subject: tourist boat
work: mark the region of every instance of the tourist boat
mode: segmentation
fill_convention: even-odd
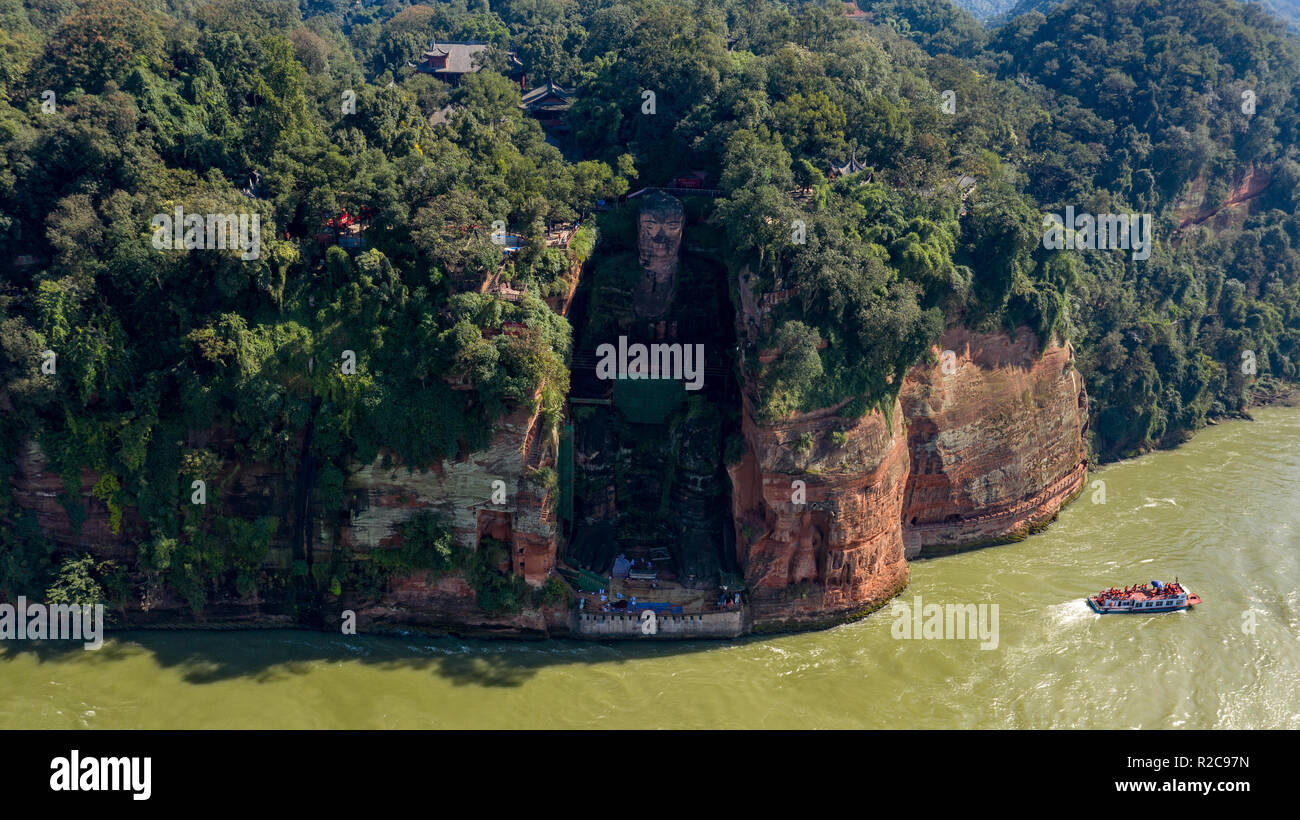
[[[1201,603],[1200,597],[1190,592],[1178,582],[1165,584],[1158,580],[1152,580],[1149,584],[1137,585],[1121,589],[1108,589],[1089,597],[1087,601],[1093,610],[1100,614],[1117,613],[1156,613],[1182,610]]]

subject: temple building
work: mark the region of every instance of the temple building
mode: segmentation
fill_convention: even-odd
[[[854,152],[848,161],[843,163],[833,163],[831,167],[829,177],[832,178],[845,176],[869,170],[869,166],[865,165],[856,159],[856,152]]]
[[[463,75],[477,72],[482,66],[475,61],[485,51],[490,48],[489,44],[480,42],[442,43],[431,41],[428,47],[422,54],[417,70],[434,76],[454,86],[458,85]],[[505,75],[520,81],[521,91],[525,86],[526,80],[523,65],[512,51],[507,53],[510,63],[510,69]]]
[[[549,132],[560,134],[567,133],[569,128],[565,118],[574,100],[574,93],[549,81],[543,85],[526,92],[523,96],[520,105],[521,109],[529,116],[537,120]]]

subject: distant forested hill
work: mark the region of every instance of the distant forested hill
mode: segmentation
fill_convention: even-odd
[[[1288,23],[1293,29],[1300,28],[1300,0],[1253,0],[1268,9],[1274,14]]]
[[[967,10],[981,22],[999,24],[1007,19],[1035,10],[1045,13],[1054,6],[1059,4],[1063,0],[952,0],[955,4]],[[1300,0],[1244,0],[1244,2],[1252,2],[1263,6],[1294,29],[1300,28]]]
[[[1175,440],[1223,407],[1223,397],[1245,382],[1232,360],[1258,353],[1258,340],[1270,338],[1270,361],[1278,362],[1300,350],[1300,329],[1283,330],[1296,306],[1285,293],[1300,293],[1275,263],[1292,266],[1297,260],[1273,242],[1297,247],[1297,146],[1300,142],[1296,89],[1300,79],[1300,54],[1294,37],[1258,8],[1221,0],[1186,0],[1175,6],[1156,0],[1074,0],[1055,6],[1046,18],[1038,13],[1023,15],[997,31],[989,50],[1003,53],[1001,75],[1024,86],[1053,114],[1058,133],[1034,146],[1028,189],[1045,208],[1085,200],[1109,212],[1128,207],[1159,213],[1168,234],[1189,217],[1179,203],[1196,191],[1210,208],[1235,198],[1244,168],[1267,168],[1271,183],[1239,230],[1202,236],[1185,234],[1144,265],[1127,267],[1113,259],[1088,259],[1089,272],[1076,286],[1076,295],[1088,290],[1075,313],[1090,394],[1115,403],[1098,415],[1095,431],[1101,450],[1123,449],[1137,441]],[[1247,94],[1259,104],[1247,112],[1241,105]]]
[[[973,56],[987,39],[987,32],[974,15],[948,0],[884,0],[880,2],[862,2],[859,6],[875,15],[878,22],[905,36],[909,37],[931,53],[943,53]]]
[[[952,0],[955,4],[968,11],[980,21],[985,22],[995,19],[1016,7],[1022,0]]]
[[[1032,11],[1039,11],[1045,14],[1063,0],[1012,0],[1012,2],[1006,2],[1005,17],[991,22],[998,23]]]

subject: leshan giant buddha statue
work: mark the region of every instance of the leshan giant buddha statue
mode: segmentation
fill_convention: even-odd
[[[634,300],[636,316],[647,319],[662,318],[670,308],[676,289],[684,215],[680,201],[657,190],[643,197],[638,217],[638,241],[639,263],[643,273],[636,287]]]

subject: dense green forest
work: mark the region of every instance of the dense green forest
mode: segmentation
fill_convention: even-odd
[[[405,67],[430,37],[507,36],[504,24],[492,14],[389,6],[343,15],[328,5],[267,2],[151,4],[134,0],[21,4],[6,0],[0,8],[0,233],[6,242],[0,384],[5,410],[0,431],[7,479],[20,441],[34,435],[67,487],[69,508],[83,468],[101,476],[94,492],[114,511],[137,509],[151,534],[140,561],[200,607],[205,581],[233,571],[252,578],[278,521],[251,532],[234,519],[205,520],[188,502],[190,479],[213,479],[221,466],[213,449],[186,447],[187,431],[218,429],[236,441],[235,464],[266,463],[294,473],[307,426],[320,504],[341,508],[344,473],[386,447],[408,465],[421,466],[486,443],[494,420],[509,408],[540,400],[554,424],[567,391],[570,326],[541,300],[569,262],[542,240],[547,222],[577,218],[597,198],[626,190],[626,183],[600,162],[568,163],[518,107],[518,86],[492,70],[470,75],[455,89]],[[261,219],[261,253],[249,262],[236,251],[157,251],[150,241],[152,216],[179,207],[194,214],[254,211]],[[1,587],[39,586],[49,546],[4,502],[16,525],[5,537]],[[503,260],[490,228],[497,219],[525,240],[502,275],[530,292],[517,304],[457,290],[494,270]],[[342,212],[366,215],[366,250],[352,253],[313,240],[327,220]],[[427,116],[449,103],[459,114],[434,132]],[[58,352],[53,375],[40,367],[46,349]],[[528,332],[487,334],[507,322],[521,323]],[[345,112],[345,91],[355,95],[355,114]]]
[[[998,25],[1008,20],[1031,11],[1039,11],[1045,14],[1062,0],[956,0],[956,4],[967,10],[978,19],[993,25]],[[1293,29],[1300,29],[1300,3],[1295,0],[1241,0],[1241,2],[1258,4],[1280,19],[1284,21]]]
[[[1242,409],[1254,379],[1300,377],[1300,46],[1262,8],[1229,0],[1071,0],[989,31],[946,0],[859,2],[870,21],[847,20],[842,3],[759,0],[385,0],[0,0],[0,387],[0,538],[0,591],[42,589],[55,578],[49,548],[6,494],[19,446],[34,437],[64,480],[69,508],[83,469],[99,476],[94,492],[116,514],[135,509],[149,531],[136,568],[181,591],[197,609],[220,576],[247,591],[277,525],[192,512],[189,480],[219,473],[218,453],[187,444],[191,430],[218,430],[236,443],[238,463],[296,468],[307,436],[319,505],[341,510],[345,474],[383,451],[415,468],[483,446],[502,413],[537,402],[554,426],[569,382],[570,324],[545,304],[570,262],[543,241],[548,225],[591,219],[599,202],[688,173],[702,173],[724,192],[710,215],[734,270],[748,265],[763,291],[795,290],[758,347],[779,352],[760,372],[760,410],[767,418],[850,399],[860,411],[887,404],[948,323],[1062,334],[1075,342],[1092,403],[1092,452],[1102,460],[1181,440],[1212,416]],[[1094,213],[1153,213],[1156,251],[1144,262],[1118,252],[1044,250],[1041,219],[1068,206]],[[261,253],[157,249],[154,217],[183,212],[256,214]],[[534,86],[550,80],[576,91],[563,152],[521,108],[511,51]],[[452,86],[414,69],[429,41],[487,43],[481,69]],[[1185,212],[1222,206],[1250,169],[1269,181],[1232,224],[1175,230]],[[443,534],[426,526],[404,566],[451,567]],[[363,219],[365,247],[351,250],[315,238],[342,213]],[[529,290],[519,303],[479,293],[477,285],[500,266],[504,280]],[[68,585],[96,572],[111,593],[124,568],[76,566]],[[498,220],[521,244],[508,258],[490,236]],[[366,583],[329,566],[317,583]],[[643,90],[655,92],[654,114],[643,113]],[[806,242],[791,239],[796,220],[806,225]],[[852,158],[866,170],[833,175]]]

